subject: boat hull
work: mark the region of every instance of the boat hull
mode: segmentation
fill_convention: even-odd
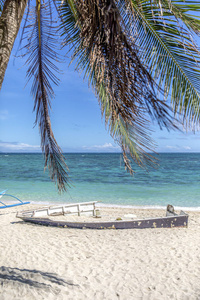
[[[124,221],[92,222],[75,222],[61,221],[53,220],[46,218],[41,218],[21,217],[21,219],[26,222],[29,222],[40,225],[58,227],[68,228],[85,229],[135,229],[158,228],[165,228],[184,227],[188,227],[188,215],[187,214],[183,215],[169,216],[166,217],[146,219],[130,221]]]

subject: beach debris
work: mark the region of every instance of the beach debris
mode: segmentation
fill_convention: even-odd
[[[95,216],[93,217],[97,218],[101,218],[101,214],[99,209],[96,209],[95,212]]]
[[[134,214],[126,214],[125,213],[124,218],[132,219],[136,219],[138,217]]]
[[[168,204],[167,207],[167,212],[173,213],[174,215],[174,207],[172,205]]]

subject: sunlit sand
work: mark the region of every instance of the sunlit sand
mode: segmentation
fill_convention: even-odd
[[[13,299],[61,299],[87,300],[142,299],[200,299],[200,287],[199,283],[200,273],[200,253],[199,249],[200,241],[200,212],[189,212],[189,228],[156,229],[102,230],[86,230],[46,227],[25,223],[16,218],[16,212],[25,209],[31,209],[31,204],[23,207],[0,210],[0,226],[1,230],[0,241],[1,252],[0,263],[0,299],[8,300]],[[108,208],[100,207],[101,215],[120,216],[131,214],[142,217],[156,217],[165,213],[160,210],[139,210],[127,208]]]

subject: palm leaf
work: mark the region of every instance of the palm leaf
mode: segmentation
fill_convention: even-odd
[[[3,10],[4,5],[6,0],[0,0],[0,17],[1,15],[1,14]]]
[[[59,81],[57,77],[54,73],[59,71],[59,70],[52,60],[60,60],[55,50],[55,43],[56,29],[51,19],[52,13],[51,9],[52,9],[50,0],[42,3],[38,0],[36,2],[36,6],[29,10],[29,23],[26,24],[26,28],[24,34],[24,38],[28,41],[25,47],[28,58],[26,62],[28,65],[27,75],[29,80],[33,77],[33,82],[31,92],[34,98],[34,109],[36,112],[36,123],[38,123],[41,136],[41,142],[42,150],[45,155],[45,168],[48,166],[52,180],[57,180],[57,185],[59,190],[66,190],[66,185],[68,185],[68,177],[67,168],[64,157],[56,141],[52,131],[49,113],[51,100],[54,96],[52,85],[53,84],[57,85]]]
[[[200,21],[198,16],[196,15],[198,14],[200,10],[200,5],[195,1],[191,1],[193,0],[187,1],[180,0],[176,1],[166,0],[159,1],[161,0],[152,0],[152,1],[156,6],[156,7],[160,6],[160,15],[162,16],[164,12],[168,12],[170,11],[173,18],[176,18],[177,21],[182,20],[188,29],[192,34],[193,35],[194,33],[199,34],[200,28]],[[152,6],[152,12],[154,15],[153,10],[154,6],[153,8]],[[181,28],[180,26],[180,30],[182,30]]]
[[[199,126],[200,108],[200,54],[198,48],[194,43],[195,33],[200,34],[200,18],[192,14],[200,11],[200,5],[193,1],[153,0],[151,1],[130,0],[133,17],[132,20],[134,24],[135,35],[137,35],[137,43],[141,50],[141,59],[143,64],[149,67],[150,72],[160,87],[163,87],[165,99],[171,92],[171,101],[175,113],[179,113],[182,115],[185,125],[195,126]]]
[[[73,50],[72,61],[75,61],[77,70],[84,70],[85,74],[95,91],[97,97],[101,106],[102,113],[112,136],[121,147],[124,157],[125,166],[132,172],[132,168],[127,155],[129,154],[135,161],[141,165],[147,162],[150,163],[154,160],[146,151],[153,151],[152,141],[149,137],[149,115],[157,120],[160,126],[170,128],[174,126],[172,120],[169,115],[169,110],[165,103],[157,98],[154,89],[154,82],[148,71],[143,66],[139,58],[139,52],[126,25],[127,9],[123,1],[91,0],[86,0],[78,1],[73,0],[62,3],[57,0],[57,4],[60,8],[60,13],[63,25],[62,24],[63,35],[66,35],[65,43],[70,46],[70,51]]]

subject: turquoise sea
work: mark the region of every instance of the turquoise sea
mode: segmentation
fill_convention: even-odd
[[[44,160],[42,154],[22,154],[0,153],[0,190],[8,189],[7,193],[15,195],[24,201],[31,201],[34,203],[63,203],[98,200],[104,204],[119,205],[144,206],[164,207],[168,204],[172,204],[176,207],[187,207],[200,210],[200,153],[163,153],[158,155],[159,165],[158,169],[151,169],[147,172],[135,166],[136,173],[132,177],[124,169],[122,155],[115,153],[110,154],[90,153],[81,153],[65,154],[66,160],[70,170],[70,176],[72,185],[68,193],[59,194],[56,189],[55,184],[48,178],[48,169],[44,174]]]

